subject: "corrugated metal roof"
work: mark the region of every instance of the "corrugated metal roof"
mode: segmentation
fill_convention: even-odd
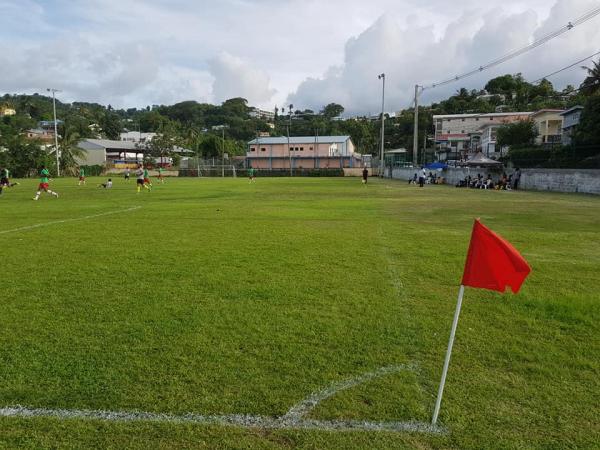
[[[128,141],[113,140],[101,139],[85,139],[81,142],[85,142],[100,147],[107,149],[134,150],[139,149],[136,147],[136,143]]]
[[[258,144],[270,145],[283,144],[288,144],[288,138],[284,136],[280,137],[263,137],[249,141],[249,145]],[[350,139],[350,136],[320,136],[316,139],[318,143],[343,143]],[[290,144],[308,144],[315,143],[315,136],[307,136],[299,137],[295,136],[289,139]]]
[[[583,110],[584,108],[583,106],[579,105],[578,105],[560,113],[560,115],[565,116],[577,111]]]

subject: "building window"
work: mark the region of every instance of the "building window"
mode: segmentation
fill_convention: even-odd
[[[300,151],[304,151],[304,148],[302,147],[300,147]]]
[[[476,118],[476,121],[479,121],[479,118]]]
[[[493,121],[493,117],[490,117],[490,121]]]
[[[465,122],[465,118],[462,118],[462,122]]]
[[[309,150],[312,151],[313,149],[313,147],[309,147]]]
[[[250,151],[251,149],[251,152],[254,152],[256,150],[255,147],[251,147]]]
[[[299,148],[297,147],[295,147],[295,151],[299,151]]]
[[[266,152],[266,148],[261,148],[262,153],[263,152]]]

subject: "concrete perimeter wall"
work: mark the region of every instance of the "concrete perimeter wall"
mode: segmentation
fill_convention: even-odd
[[[344,177],[362,177],[363,168],[345,168],[343,169],[344,173]],[[378,169],[376,168],[368,168],[369,176],[377,176],[378,174]]]
[[[574,192],[600,195],[600,170],[596,169],[522,169],[521,185],[522,189],[533,190],[543,190],[561,192]]]
[[[522,169],[520,188],[526,190],[583,193],[600,195],[600,170],[596,169]],[[458,181],[466,178],[469,174],[473,177],[480,173],[485,177],[490,172],[486,169],[480,168],[450,168],[436,173],[446,179],[446,183],[452,185],[456,185]],[[418,171],[410,168],[393,169],[392,178],[407,181]],[[500,174],[496,172],[491,172],[493,181],[498,180]],[[389,169],[386,169],[385,177],[389,177]],[[508,174],[513,172],[511,169]]]

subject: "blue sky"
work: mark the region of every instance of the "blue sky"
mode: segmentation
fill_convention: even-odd
[[[39,93],[51,86],[61,89],[64,101],[93,101],[122,108],[191,100],[214,102],[241,95],[254,104],[270,109],[291,102],[298,108],[318,109],[332,100],[342,104],[351,113],[373,113],[378,110],[381,85],[376,74],[386,71],[389,112],[409,106],[414,84],[435,81],[471,69],[561,26],[598,6],[598,0],[501,0],[451,2],[439,0],[230,0],[211,1],[193,0],[88,0],[70,1],[0,0],[0,93]],[[429,92],[424,100],[429,101],[445,97],[461,87],[480,88],[487,79],[500,74],[521,72],[529,79],[535,79],[597,51],[596,45],[600,40],[600,16],[543,47],[494,70],[452,86]],[[585,72],[577,68],[551,79],[558,87],[581,82]]]

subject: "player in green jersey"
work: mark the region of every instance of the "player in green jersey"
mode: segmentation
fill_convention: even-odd
[[[159,166],[158,169],[158,179],[161,184],[163,184],[165,183],[165,179],[163,175],[163,171],[164,171],[163,167]]]
[[[148,187],[150,190],[153,186],[151,180],[150,180],[148,171],[144,166],[143,173],[144,186]]]
[[[40,181],[36,195],[33,200],[38,200],[40,196],[42,191],[43,191],[58,198],[59,194],[49,189],[49,172],[45,166],[42,166],[40,172]]]
[[[0,194],[2,194],[4,188],[7,188],[15,186],[19,184],[18,182],[12,183],[10,182],[9,177],[10,174],[8,169],[7,168],[3,168],[1,169],[0,170]]]

